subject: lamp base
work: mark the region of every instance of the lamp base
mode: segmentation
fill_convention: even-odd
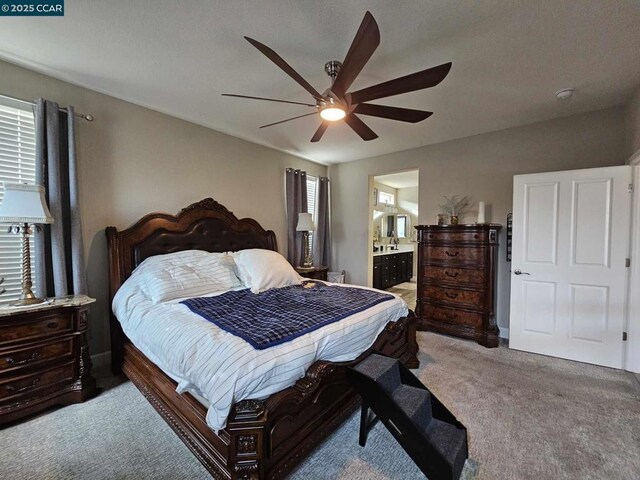
[[[36,305],[41,304],[46,302],[46,299],[38,298],[23,298],[9,304],[7,305],[10,307],[20,307]]]

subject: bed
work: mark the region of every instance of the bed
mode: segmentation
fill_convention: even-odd
[[[282,478],[289,472],[348,417],[358,405],[359,399],[346,380],[345,367],[356,363],[374,351],[398,358],[410,368],[418,367],[414,315],[410,312],[407,316],[386,325],[370,348],[353,361],[337,363],[325,361],[316,361],[296,383],[262,400],[247,399],[234,403],[226,422],[226,427],[216,433],[206,422],[207,407],[191,393],[176,393],[177,382],[162,370],[128,339],[115,315],[111,315],[112,368],[117,372],[122,371],[137,387],[211,474],[214,478],[235,479]],[[149,257],[186,250],[203,250],[209,252],[224,252],[258,248],[277,251],[275,233],[262,228],[254,219],[238,219],[225,207],[209,198],[184,208],[177,216],[159,213],[148,214],[126,230],[118,231],[113,226],[106,229],[109,251],[111,300],[136,267]]]

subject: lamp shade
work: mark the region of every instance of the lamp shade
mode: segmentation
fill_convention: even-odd
[[[48,224],[53,223],[54,220],[50,213],[45,201],[45,188],[39,185],[4,183],[4,197],[0,207],[0,222]]]
[[[300,213],[298,223],[295,231],[315,231],[315,226],[312,219],[312,214],[308,213]]]

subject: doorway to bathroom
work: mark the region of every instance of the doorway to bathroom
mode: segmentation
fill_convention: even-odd
[[[411,309],[415,309],[417,264],[416,233],[414,226],[418,224],[419,170],[407,170],[372,177],[370,192],[371,203],[370,214],[370,244],[371,285],[376,288],[401,295]]]

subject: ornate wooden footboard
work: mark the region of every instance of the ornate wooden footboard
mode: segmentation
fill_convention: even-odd
[[[216,434],[206,423],[206,408],[190,394],[177,394],[175,382],[128,341],[115,318],[111,321],[112,336],[113,368],[124,372],[213,476],[222,479],[247,479],[282,478],[350,415],[359,403],[359,399],[346,380],[345,367],[354,364],[374,351],[398,358],[411,368],[418,367],[415,317],[411,311],[409,316],[388,324],[370,349],[353,362],[335,363],[320,361],[313,364],[304,376],[292,386],[263,400],[244,400],[235,404],[228,419],[226,428]],[[134,268],[148,256],[195,248],[210,251],[225,251],[249,248],[268,248],[276,251],[275,235],[250,219],[239,220],[230,212],[210,198],[184,209],[178,216],[159,214],[147,215],[132,227],[121,232],[112,227],[107,228],[110,256],[112,297]]]

